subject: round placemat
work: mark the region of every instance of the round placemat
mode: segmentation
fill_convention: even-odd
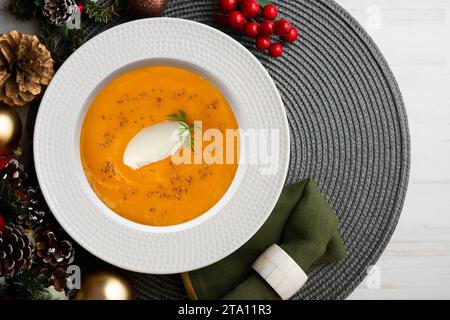
[[[392,235],[401,212],[408,182],[409,166],[409,137],[407,119],[402,98],[397,84],[389,67],[377,47],[357,21],[332,0],[291,0],[273,2],[278,5],[280,15],[290,20],[300,33],[300,41],[287,45],[283,57],[274,59],[256,49],[252,39],[233,35],[243,44],[262,62],[273,78],[280,92],[287,111],[291,134],[291,160],[286,185],[308,177],[313,178],[338,215],[340,223],[339,227],[348,255],[344,261],[318,268],[311,273],[309,281],[294,298],[299,299],[345,299],[366,276],[368,267],[376,263]],[[187,298],[179,275],[160,276],[129,273],[140,299],[178,299]],[[189,19],[215,26],[214,19],[218,1],[208,0],[170,0],[164,16]],[[102,30],[90,28],[87,33],[87,39]],[[119,19],[114,23],[120,23],[125,19]]]

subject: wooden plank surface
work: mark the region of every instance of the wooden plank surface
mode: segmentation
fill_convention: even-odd
[[[405,205],[399,224],[389,245],[378,263],[381,285],[377,288],[371,285],[371,276],[356,289],[349,299],[450,299],[450,293],[450,44],[450,0],[377,0],[373,1],[361,0],[340,0],[340,4],[354,15],[376,42],[391,66],[402,91],[408,115],[411,134],[412,156],[410,184]]]

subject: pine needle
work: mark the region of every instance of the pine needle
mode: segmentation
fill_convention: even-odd
[[[106,24],[110,22],[114,16],[118,16],[121,10],[125,7],[123,1],[124,0],[115,0],[109,5],[102,5],[92,2],[86,3],[85,7],[85,11],[88,17],[92,20],[98,23]]]

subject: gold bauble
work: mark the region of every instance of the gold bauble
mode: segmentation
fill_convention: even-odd
[[[112,271],[98,271],[87,274],[82,280],[81,287],[74,298],[77,300],[129,300],[134,299],[135,296],[133,288],[129,280],[120,274]]]
[[[0,104],[0,150],[10,151],[14,149],[18,146],[21,137],[22,131],[22,123],[20,118],[16,111],[11,107],[4,105]]]
[[[161,15],[167,6],[167,0],[127,0],[128,7],[131,12],[136,15],[142,17],[156,17]]]

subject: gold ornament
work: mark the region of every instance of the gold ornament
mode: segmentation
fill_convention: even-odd
[[[127,278],[115,272],[107,271],[98,271],[88,274],[82,281],[81,288],[77,293],[75,297],[76,300],[130,300],[134,298],[135,294],[131,284]]]
[[[132,13],[138,16],[147,17],[153,17],[160,16],[165,9],[167,5],[168,0],[127,0],[128,7]]]
[[[35,35],[23,34],[13,30],[12,32],[0,35],[0,101],[11,106],[25,106],[41,93],[44,86],[48,85],[54,74],[53,63],[50,53],[44,45],[39,40]]]
[[[22,132],[22,123],[20,118],[16,111],[11,107],[4,105],[0,105],[0,150],[12,151],[18,147]]]

